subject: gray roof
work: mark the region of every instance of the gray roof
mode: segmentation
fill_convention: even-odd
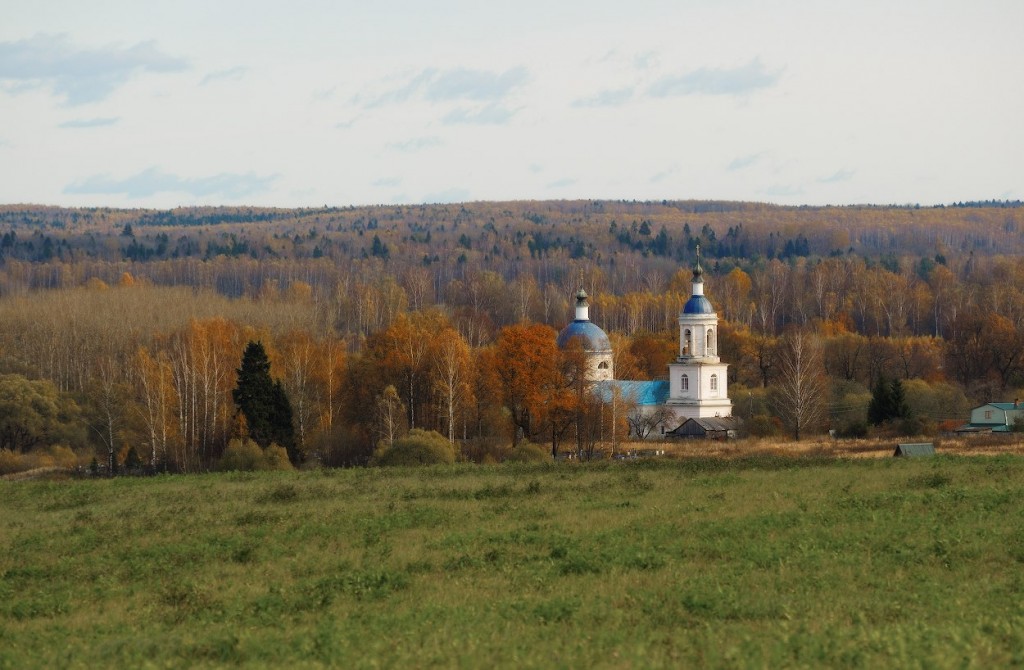
[[[734,430],[738,430],[741,421],[736,417],[728,416],[730,417],[712,417],[690,418],[674,430],[677,430],[687,423],[692,421],[708,432],[716,432]]]

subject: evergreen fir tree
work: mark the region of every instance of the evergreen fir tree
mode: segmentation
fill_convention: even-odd
[[[868,421],[873,425],[878,425],[889,419],[892,415],[893,409],[892,386],[884,375],[880,375],[872,392],[872,397],[868,407]]]
[[[878,425],[888,420],[909,418],[910,410],[901,380],[897,378],[890,381],[884,375],[880,375],[872,392],[872,397],[868,407],[868,419],[871,424]]]
[[[250,437],[264,449],[273,442],[285,448],[293,462],[297,460],[292,422],[291,407],[280,381],[275,382],[270,375],[270,362],[262,343],[249,341],[244,351],[236,387],[232,392],[233,399],[245,418]]]
[[[891,405],[891,414],[889,418],[894,418],[905,419],[910,417],[910,410],[902,383],[898,377],[892,380],[890,393]]]
[[[274,383],[274,401],[271,420],[273,431],[272,442],[286,449],[289,459],[294,463],[299,463],[301,459],[297,449],[294,435],[293,418],[290,402],[279,379]]]

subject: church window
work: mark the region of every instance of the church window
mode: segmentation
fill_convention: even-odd
[[[686,390],[688,390],[688,377],[686,374],[682,374],[681,377],[681,389],[685,391]]]
[[[607,361],[603,361],[598,365],[598,369],[604,370],[608,369],[609,365],[608,365]]]
[[[710,390],[714,391],[718,391],[718,379],[717,374],[712,374],[710,378]]]
[[[688,328],[684,334],[684,340],[683,355],[691,355],[692,347],[692,337],[691,332]]]
[[[707,330],[707,353],[710,355],[714,355],[714,334],[712,329]]]

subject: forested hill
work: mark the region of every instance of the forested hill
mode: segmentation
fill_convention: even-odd
[[[863,330],[888,331],[843,302],[851,286],[872,267],[878,284],[927,285],[933,293],[952,279],[981,287],[1013,285],[1024,257],[1024,208],[1020,202],[959,203],[948,207],[786,207],[755,203],[724,202],[520,201],[437,205],[291,209],[209,207],[166,210],[74,209],[17,205],[0,206],[0,298],[38,289],[69,288],[94,283],[109,285],[124,281],[211,290],[228,297],[272,298],[293,291],[314,296],[318,304],[360,303],[364,292],[373,295],[372,305],[405,305],[414,310],[437,303],[490,315],[495,326],[527,317],[556,325],[563,316],[563,300],[581,285],[604,298],[688,294],[688,270],[698,243],[711,281],[723,280],[735,269],[750,275],[758,291],[783,292],[771,301],[757,300],[756,306],[775,305],[763,319],[783,324],[810,318],[799,308],[792,314],[778,306],[813,290],[818,315],[849,312]],[[660,329],[662,310],[652,307],[634,311],[648,316],[627,318],[597,304],[596,312],[611,327]],[[715,286],[725,318],[751,320],[751,308],[727,283]],[[376,309],[353,307],[354,316],[339,327],[366,334],[389,320]],[[938,325],[927,326],[923,317],[913,325],[913,332],[935,333]],[[835,310],[825,309],[828,295],[837,296]]]
[[[380,206],[310,209],[270,209],[246,207],[183,208],[171,210],[72,209],[15,205],[0,206],[0,260],[75,262],[89,260],[112,262],[245,257],[256,259],[345,259],[374,258],[426,265],[449,260],[487,267],[507,276],[508,263],[549,259],[586,259],[601,265],[636,255],[678,261],[688,259],[699,242],[707,258],[748,260],[853,254],[868,256],[954,257],[961,254],[1024,254],[1024,210],[1019,202],[960,203],[949,207],[785,207],[754,203],[702,201],[623,202],[619,201],[523,201],[409,206]]]
[[[619,379],[659,379],[678,352],[678,314],[690,296],[695,246],[700,243],[707,293],[719,317],[719,353],[726,362],[738,413],[772,423],[766,398],[780,386],[792,333],[813,333],[821,348],[814,374],[829,381],[829,425],[852,430],[865,421],[872,388],[893,375],[906,382],[913,411],[933,422],[963,422],[972,404],[1024,396],[1024,213],[1018,203],[975,203],[947,208],[885,207],[800,208],[722,202],[639,203],[578,201],[299,210],[204,207],[169,211],[0,207],[0,373],[9,383],[43,380],[53,397],[60,391],[83,399],[108,462],[116,445],[145,444],[149,459],[186,470],[214,467],[232,437],[235,373],[247,341],[262,341],[295,409],[296,430],[303,448],[329,450],[328,462],[365,463],[382,436],[381,409],[404,406],[407,425],[481,439],[514,434],[509,417],[552,417],[521,427],[531,439],[554,445],[572,422],[549,413],[561,396],[532,393],[529,412],[503,407],[500,371],[533,359],[521,351],[544,351],[545,366],[556,364],[555,334],[572,316],[572,295],[582,286],[591,296],[590,317],[612,337]],[[123,420],[125,437],[111,436],[114,412]],[[449,356],[457,376],[444,379],[439,365]],[[528,387],[567,390],[568,383],[545,381]],[[79,446],[96,439],[82,433],[67,443]]]

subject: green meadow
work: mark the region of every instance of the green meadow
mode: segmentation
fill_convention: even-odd
[[[549,667],[1001,667],[1024,664],[1024,458],[1003,456],[859,460],[778,457],[551,465],[458,466],[51,481],[0,482],[0,667]]]

